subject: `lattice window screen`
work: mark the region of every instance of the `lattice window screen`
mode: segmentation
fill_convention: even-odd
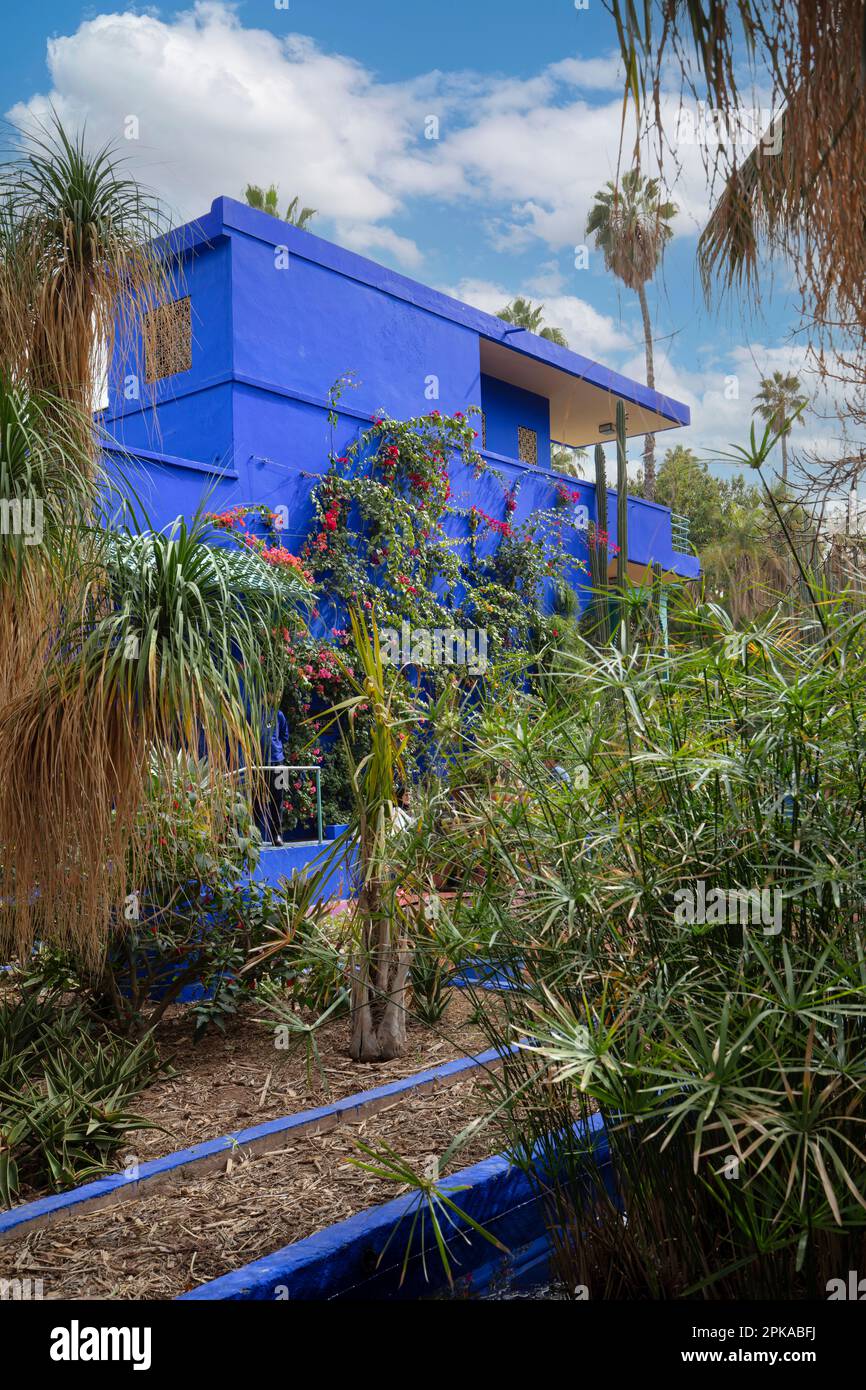
[[[143,331],[145,350],[145,380],[150,383],[191,369],[191,316],[190,297],[183,298],[161,306],[145,314]]]
[[[537,465],[538,459],[538,451],[537,432],[529,427],[518,426],[518,458],[527,464]]]
[[[486,449],[487,445],[487,426],[486,413],[482,411],[481,414],[481,443],[482,449]]]

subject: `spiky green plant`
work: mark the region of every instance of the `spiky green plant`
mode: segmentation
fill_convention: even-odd
[[[129,1108],[141,1090],[163,1068],[150,1035],[134,1045],[102,1032],[80,1005],[65,1006],[58,992],[42,992],[40,979],[21,976],[19,991],[0,1003],[0,1201],[11,1207],[24,1187],[63,1189],[110,1170],[114,1157],[131,1132],[154,1126]]]
[[[26,382],[33,391],[48,392],[73,405],[84,421],[92,409],[100,359],[108,361],[116,347],[128,354],[138,340],[144,314],[172,293],[170,270],[154,249],[153,240],[167,225],[156,201],[124,170],[123,163],[112,145],[93,145],[85,131],[69,133],[55,112],[47,122],[22,130],[22,152],[0,169],[0,365],[17,382]],[[90,427],[80,443],[89,444],[91,461],[97,458]]]
[[[596,508],[596,523],[589,537],[590,570],[593,589],[592,610],[594,631],[602,645],[610,640],[610,604],[608,566],[608,538],[606,462],[603,447],[597,443],[594,453]]]
[[[278,573],[256,555],[212,544],[206,521],[199,515],[189,523],[180,519],[168,532],[94,531],[79,604],[64,612],[42,672],[0,711],[0,755],[9,764],[0,801],[3,900],[0,909],[0,939],[8,948],[29,951],[35,934],[93,956],[104,946],[111,911],[120,909],[128,889],[123,865],[134,864],[138,817],[153,754],[173,760],[179,750],[208,758],[216,791],[221,776],[240,766],[258,764],[260,716],[269,680],[269,657],[285,606],[303,599],[308,589],[299,572]]]
[[[866,894],[866,618],[808,576],[826,635],[815,644],[811,610],[796,618],[775,612],[739,632],[722,609],[678,595],[678,624],[695,635],[687,648],[580,649],[562,657],[556,704],[527,708],[518,728],[508,717],[488,719],[451,783],[455,812],[438,846],[444,862],[469,857],[481,820],[486,826],[483,899],[491,932],[480,945],[517,986],[492,1002],[488,990],[470,989],[478,1019],[496,1047],[530,1036],[534,1044],[505,1059],[500,1083],[499,1132],[510,1153],[539,1179],[564,1288],[588,1285],[592,1297],[825,1297],[828,1281],[860,1266],[866,1251],[866,954],[861,921]],[[595,1166],[594,1118],[604,1120],[615,1178]],[[447,955],[463,938],[459,922],[438,928],[437,947]],[[550,775],[552,757],[573,771],[569,784]],[[490,778],[508,787],[507,802],[489,798]]]

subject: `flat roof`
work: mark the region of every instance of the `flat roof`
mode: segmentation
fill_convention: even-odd
[[[616,401],[623,400],[627,414],[627,432],[630,437],[690,424],[689,406],[569,349],[558,345],[317,236],[228,197],[215,198],[208,214],[167,234],[156,244],[170,255],[182,254],[234,231],[274,245],[285,245],[290,254],[317,264],[476,332],[480,339],[480,367],[484,373],[549,398],[552,439],[573,448],[611,440],[611,432],[601,427],[614,424]]]

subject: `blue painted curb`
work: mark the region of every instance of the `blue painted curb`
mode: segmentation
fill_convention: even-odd
[[[414,1299],[434,1296],[448,1286],[426,1216],[417,1220],[426,1222],[423,1257],[418,1229],[413,1235],[413,1250],[401,1285],[400,1275],[413,1217],[418,1211],[419,1196],[413,1192],[351,1217],[179,1296],[178,1300],[269,1300],[310,1301],[337,1299]],[[541,1281],[547,1276],[549,1245],[538,1180],[500,1154],[447,1177],[440,1186],[464,1212],[508,1247],[507,1256],[451,1212],[455,1227],[449,1242],[459,1289],[477,1294],[500,1281],[516,1284]],[[596,1115],[585,1129],[579,1128],[588,1140],[588,1154],[611,1182],[609,1144],[601,1119]]]
[[[250,1148],[266,1151],[284,1136],[301,1133],[308,1129],[324,1130],[334,1127],[351,1114],[364,1111],[382,1101],[422,1088],[435,1088],[437,1083],[448,1082],[465,1072],[498,1063],[503,1055],[494,1048],[475,1056],[451,1061],[384,1085],[346,1097],[330,1105],[281,1117],[141,1164],[134,1175],[118,1173],[51,1196],[18,1206],[0,1214],[0,1241],[16,1234],[32,1223],[42,1224],[79,1208],[91,1208],[144,1195],[143,1189],[184,1169],[192,1169],[185,1177],[192,1178],[218,1167],[228,1152]]]

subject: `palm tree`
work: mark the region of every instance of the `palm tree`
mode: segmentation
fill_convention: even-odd
[[[143,314],[171,288],[172,270],[154,254],[150,238],[162,227],[157,207],[125,176],[109,146],[92,151],[82,135],[68,136],[57,119],[30,137],[22,155],[0,170],[0,502],[0,767],[0,957],[29,954],[34,938],[76,945],[82,955],[97,958],[126,891],[125,865],[141,860],[138,814],[153,752],[163,760],[182,752],[208,757],[215,781],[254,748],[270,653],[285,610],[308,587],[299,575],[286,580],[257,556],[211,545],[202,519],[163,535],[105,529],[99,518],[112,507],[99,466],[99,439],[92,420],[95,366],[130,329],[130,344],[140,341]]]
[[[273,183],[266,191],[256,185],[248,184],[245,191],[245,197],[247,204],[276,217],[281,217],[278,208],[278,189]],[[299,195],[294,196],[281,220],[300,229],[305,229],[310,220],[316,215],[316,209],[299,205]]]
[[[560,346],[567,347],[569,342],[562,330],[557,327],[542,326],[544,305],[534,306],[530,300],[518,296],[501,310],[496,315],[504,321],[533,333]]]
[[[285,610],[309,592],[300,572],[277,572],[255,553],[212,544],[207,522],[200,514],[189,524],[180,518],[167,534],[135,529],[92,531],[83,550],[84,572],[69,594],[42,667],[0,711],[0,757],[7,768],[0,797],[0,842],[3,846],[3,881],[16,887],[0,901],[0,947],[27,954],[35,936],[74,947],[84,956],[97,957],[109,931],[112,916],[130,889],[117,866],[129,864],[133,878],[155,828],[138,823],[152,764],[174,763],[179,753],[208,760],[216,808],[225,777],[239,767],[258,764],[260,717],[275,663],[273,634],[284,622]]]
[[[654,389],[655,382],[652,328],[644,286],[653,278],[667,243],[673,236],[671,223],[678,210],[674,203],[662,199],[660,180],[644,177],[637,167],[624,174],[619,188],[609,181],[595,196],[595,202],[587,221],[587,235],[595,235],[595,246],[603,251],[606,267],[639,296],[644,329],[647,385]],[[655,436],[647,433],[644,450],[645,497],[653,501],[655,490]]]
[[[551,468],[561,473],[577,478],[584,478],[584,467],[589,456],[585,449],[556,444],[551,449]]]
[[[25,382],[32,392],[53,394],[71,405],[78,420],[86,421],[86,440],[95,461],[96,453],[90,420],[99,361],[137,346],[145,313],[169,295],[171,287],[164,262],[156,256],[150,243],[166,227],[157,205],[124,170],[111,145],[91,149],[83,132],[70,137],[55,114],[48,124],[27,132],[23,153],[0,170],[0,366],[15,383]]]
[[[788,471],[787,438],[795,419],[804,424],[802,413],[808,404],[808,400],[803,394],[802,384],[795,374],[784,374],[776,369],[771,377],[761,378],[760,388],[754,399],[757,404],[754,413],[770,426],[774,433],[780,433],[782,456],[782,484],[787,487]]]

